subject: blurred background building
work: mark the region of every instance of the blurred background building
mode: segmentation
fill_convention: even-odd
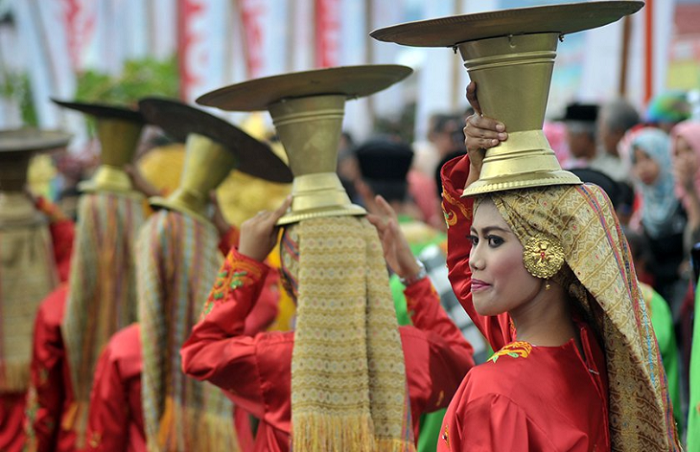
[[[397,63],[411,66],[417,72],[405,82],[375,96],[347,104],[345,128],[359,140],[386,123],[399,123],[410,141],[426,139],[431,114],[446,111],[464,111],[467,105],[464,94],[468,78],[460,58],[449,49],[407,48],[375,41],[368,36],[373,29],[401,22],[496,9],[562,3],[552,0],[247,0],[0,0],[0,128],[15,127],[23,124],[67,129],[77,135],[71,146],[78,148],[88,140],[82,117],[58,108],[49,101],[49,97],[128,103],[143,95],[159,94],[189,101],[212,89],[251,78],[313,68],[374,63]],[[547,117],[560,117],[566,104],[574,101],[598,103],[621,94],[641,111],[653,96],[670,88],[697,92],[700,78],[700,0],[647,0],[645,9],[630,18],[593,31],[566,36],[559,47]],[[227,117],[240,125],[247,115],[230,113]]]

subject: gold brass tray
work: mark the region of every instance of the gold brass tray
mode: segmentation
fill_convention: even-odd
[[[139,101],[140,110],[149,123],[157,125],[170,136],[179,142],[185,142],[189,134],[199,134],[207,137],[229,150],[235,155],[238,162],[237,170],[252,176],[273,182],[282,183],[290,183],[293,179],[292,174],[287,165],[278,157],[274,153],[268,145],[252,137],[242,130],[230,123],[209,113],[178,101],[161,98],[144,98]]]
[[[452,16],[404,23],[375,30],[369,34],[377,40],[418,47],[450,47],[462,42],[509,35],[541,33],[559,33],[563,35],[603,26],[611,23],[642,8],[644,1],[598,1],[512,9]]]
[[[339,67],[291,73],[261,78],[235,84],[204,94],[195,101],[199,104],[214,107],[229,111],[256,111],[267,110],[269,105],[286,98],[298,98],[321,95],[344,95],[348,98],[357,98],[371,95],[384,89],[405,78],[412,73],[412,69],[406,66],[396,65],[361,65]]]

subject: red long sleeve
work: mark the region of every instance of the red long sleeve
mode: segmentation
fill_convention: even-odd
[[[491,394],[470,402],[469,407],[461,418],[457,418],[461,431],[459,435],[454,435],[447,450],[458,451],[497,451],[524,452],[536,450],[544,452],[549,451],[554,452],[560,450],[550,441],[548,433],[532,421],[524,410],[506,396]]]
[[[184,372],[197,379],[209,381],[218,386],[228,390],[233,401],[241,408],[260,418],[265,416],[266,409],[262,386],[263,382],[258,361],[261,346],[271,353],[275,353],[274,344],[277,340],[284,341],[287,335],[292,340],[291,335],[266,333],[253,336],[245,334],[245,322],[261,292],[269,269],[263,264],[243,256],[237,250],[232,249],[223,265],[218,278],[206,304],[200,322],[194,327],[191,335],[181,349]],[[233,375],[240,375],[246,378],[231,379]],[[285,362],[281,355],[279,363]]]
[[[461,198],[462,192],[468,177],[470,163],[467,155],[452,159],[444,165],[442,171],[443,193],[443,200],[442,204],[448,226],[448,246],[447,263],[449,271],[448,275],[454,291],[463,307],[489,342],[493,350],[498,350],[514,339],[511,329],[511,321],[507,313],[496,316],[485,317],[478,314],[473,306],[471,291],[471,271],[469,265],[469,256],[471,249],[471,243],[469,239],[472,222],[474,198]]]
[[[232,248],[237,247],[239,242],[240,236],[240,231],[235,225],[231,225],[228,231],[221,237],[219,242],[218,247],[222,254],[222,255],[227,256],[229,252]]]
[[[73,445],[73,437],[60,438],[62,417],[67,398],[65,381],[68,377],[65,366],[65,350],[61,334],[60,327],[63,316],[68,289],[68,285],[64,284],[49,294],[42,303],[37,313],[34,330],[33,351],[31,366],[31,383],[36,392],[36,407],[29,407],[35,410],[33,421],[31,427],[35,436],[36,448],[37,452],[48,452],[69,450]]]
[[[49,225],[50,232],[52,237],[54,251],[54,255],[60,282],[67,282],[70,274],[70,266],[73,247],[73,243],[75,234],[75,224],[70,220],[66,219]]]
[[[427,277],[405,288],[404,292],[413,327],[400,327],[406,365],[406,371],[411,398],[412,412],[415,414],[435,411],[448,405],[467,372],[474,366],[472,346],[464,338],[460,331],[447,315],[441,305],[439,296]]]
[[[50,202],[44,197],[38,197],[35,203],[36,208],[46,215],[49,219],[49,229],[52,237],[54,256],[59,276],[61,282],[67,282],[70,272],[70,263],[72,252],[75,233],[75,224],[54,204]]]
[[[234,248],[227,258],[206,304],[202,318],[181,350],[184,372],[200,380],[206,380],[226,390],[230,398],[240,407],[261,419],[255,443],[255,451],[286,451],[288,446],[291,416],[291,367],[294,333],[261,333],[253,336],[245,333],[244,324],[261,292],[268,267],[239,254]],[[439,299],[428,278],[407,288],[406,294],[411,303],[416,326],[400,327],[400,332],[404,352],[414,429],[418,429],[420,414],[446,406],[457,389],[461,380],[473,364],[471,347],[441,309]]]
[[[141,376],[142,364],[139,327],[135,324],[120,331],[114,335],[102,353],[96,367],[94,382],[91,396],[87,435],[86,451],[123,452],[146,452],[146,442],[144,434],[141,398]]]

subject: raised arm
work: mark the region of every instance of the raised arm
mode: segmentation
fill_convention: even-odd
[[[234,401],[247,411],[259,417],[264,413],[264,407],[262,389],[258,366],[257,345],[262,335],[252,336],[244,334],[246,319],[250,313],[262,290],[268,269],[265,265],[240,254],[236,249],[232,249],[222,267],[212,290],[206,302],[199,322],[195,326],[190,336],[181,349],[183,372],[199,380],[206,380],[228,391],[235,396]],[[231,378],[236,375],[242,378]]]
[[[491,317],[480,316],[474,308],[471,293],[471,271],[469,265],[469,256],[471,249],[471,243],[468,239],[471,228],[474,202],[472,198],[461,198],[464,187],[478,179],[485,148],[495,146],[500,140],[508,138],[503,131],[503,125],[494,120],[482,117],[478,112],[478,103],[475,98],[475,86],[471,83],[466,94],[478,113],[468,118],[465,128],[467,155],[453,159],[445,164],[441,171],[443,190],[443,199],[442,206],[448,228],[448,248],[447,261],[450,282],[459,301],[490,344],[493,349],[497,350],[512,340],[510,320],[507,314]]]
[[[424,388],[418,400],[412,400],[412,405],[425,405],[414,407],[414,412],[430,412],[446,407],[468,371],[474,366],[473,355],[473,348],[446,314],[440,303],[439,296],[427,277],[408,286],[405,290],[407,305],[413,324],[413,330],[421,335],[414,348],[407,341],[406,358],[407,362],[412,357],[420,357],[419,369],[412,368],[414,375],[408,375],[409,381]],[[401,332],[404,339],[411,327],[404,327]],[[427,345],[424,349],[422,344]]]
[[[60,331],[60,324],[67,294],[67,285],[62,285],[48,296],[42,303],[35,318],[32,358],[30,372],[31,383],[36,396],[30,400],[27,412],[29,421],[28,430],[28,436],[34,438],[35,447],[29,449],[41,452],[50,452],[55,450],[61,422],[61,416],[65,400],[64,377],[64,369],[65,351]]]
[[[115,352],[115,348],[123,347],[127,344],[136,348],[140,346],[137,326],[133,325],[114,335],[101,354],[96,367],[90,401],[88,427],[86,435],[86,451],[127,452],[129,443],[129,426],[134,415],[129,408],[129,397],[126,377]]]
[[[70,263],[72,252],[75,233],[75,223],[69,218],[54,204],[48,201],[45,197],[40,196],[35,198],[35,207],[49,218],[49,228],[52,238],[54,257],[61,283],[67,281],[70,271]]]
[[[266,406],[263,394],[265,382],[260,373],[259,360],[275,358],[268,355],[272,348],[265,346],[282,335],[261,333],[254,336],[245,334],[246,321],[262,291],[269,269],[262,261],[274,246],[277,233],[276,222],[289,205],[289,198],[277,211],[262,213],[244,223],[241,228],[240,250],[231,249],[219,273],[206,303],[200,320],[181,349],[183,372],[199,380],[206,380],[226,390],[235,403],[245,410],[261,418],[270,407]],[[263,358],[260,353],[268,353]]]

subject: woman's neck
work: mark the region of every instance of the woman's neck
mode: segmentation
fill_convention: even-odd
[[[551,288],[547,291],[543,287],[535,298],[523,305],[509,312],[516,328],[517,339],[541,346],[560,346],[574,338],[580,349],[580,339],[575,324],[572,320],[569,301],[562,287],[555,283],[551,283]]]

